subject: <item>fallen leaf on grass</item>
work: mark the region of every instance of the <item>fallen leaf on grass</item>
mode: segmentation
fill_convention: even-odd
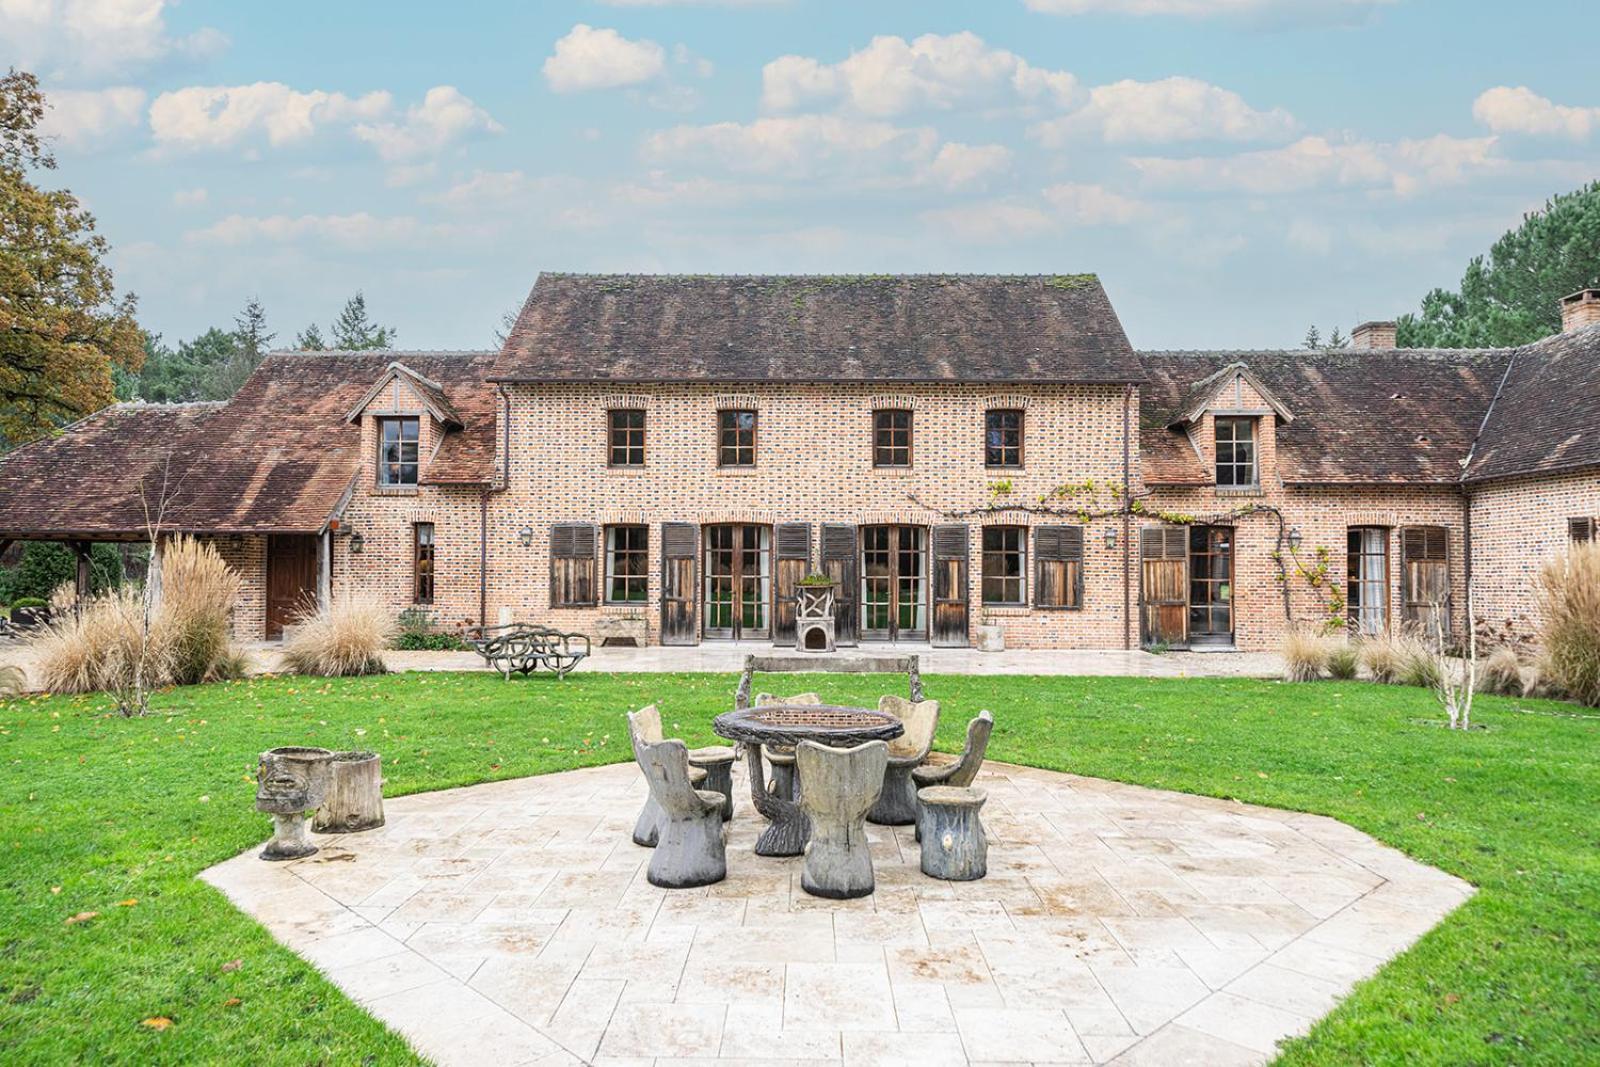
[[[231,1008],[239,1006],[242,1002],[241,998],[237,997],[229,997],[223,1004],[224,1007]]]
[[[152,1017],[141,1021],[140,1025],[152,1029],[159,1031],[163,1031],[171,1027],[173,1023],[171,1019],[166,1017]]]
[[[228,973],[239,970],[242,965],[242,959],[234,959],[224,963],[221,967],[221,972]]]
[[[94,911],[86,911],[75,914],[65,920],[65,925],[73,925],[89,921],[97,917],[99,913]]]

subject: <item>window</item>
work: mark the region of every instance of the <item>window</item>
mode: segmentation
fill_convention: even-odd
[[[724,410],[718,412],[718,465],[724,467],[746,467],[755,465],[755,453],[757,412],[749,410]]]
[[[1401,531],[1403,618],[1405,622],[1418,628],[1427,637],[1431,638],[1441,631],[1445,634],[1450,633],[1450,579],[1448,553],[1448,533],[1443,527],[1406,527]]]
[[[379,420],[379,443],[378,484],[382,486],[414,486],[418,484],[418,450],[419,418],[384,418]]]
[[[1595,518],[1568,518],[1568,524],[1569,540],[1574,543],[1585,543],[1595,539]]]
[[[639,467],[645,464],[645,411],[638,409],[613,409],[608,412],[608,465],[614,467]]]
[[[1015,409],[996,409],[985,412],[985,466],[993,468],[1019,468],[1023,466],[1024,411]]]
[[[433,523],[415,523],[413,527],[414,566],[413,601],[418,604],[432,604],[434,599],[435,557],[434,535],[435,529]]]
[[[982,600],[985,605],[1002,606],[1026,606],[1026,560],[1027,528],[1017,526],[990,526],[983,529],[982,576]]]
[[[1078,609],[1082,607],[1082,590],[1083,528],[1078,526],[1040,526],[1034,532],[1034,544],[1037,573],[1034,605],[1039,608],[1060,609]]]
[[[1351,527],[1347,535],[1347,610],[1351,628],[1357,635],[1370,636],[1382,633],[1387,624],[1389,576],[1387,556],[1388,530],[1377,527]]]
[[[884,409],[873,411],[873,466],[888,468],[912,466],[912,411],[901,409]]]
[[[624,604],[643,603],[647,597],[648,553],[648,527],[643,525],[613,525],[606,528],[604,601],[609,604]]]
[[[588,524],[558,524],[551,527],[550,539],[551,587],[550,603],[553,608],[589,606],[595,605],[595,554],[596,528]]]
[[[1255,418],[1216,418],[1215,423],[1216,451],[1216,483],[1219,487],[1252,488],[1257,487]]]

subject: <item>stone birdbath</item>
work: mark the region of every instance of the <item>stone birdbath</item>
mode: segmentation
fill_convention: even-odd
[[[279,861],[298,859],[314,854],[319,850],[310,841],[307,826],[308,818],[324,803],[331,779],[334,753],[324,748],[291,746],[272,749],[261,754],[258,764],[257,810],[273,816],[274,836],[260,855],[262,860]]]

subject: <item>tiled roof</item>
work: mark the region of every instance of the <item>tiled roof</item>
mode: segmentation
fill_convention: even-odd
[[[828,382],[832,381],[1125,382],[1141,378],[1138,362],[1100,282],[1093,276],[898,275],[894,276],[671,276],[553,274],[540,275],[497,361],[492,376],[503,381],[607,381]]]
[[[1155,484],[1204,484],[1212,481],[1183,432],[1167,428],[1195,384],[1233,363],[1245,365],[1296,417],[1277,428],[1277,462],[1281,477],[1291,484],[1455,483],[1511,355],[1503,350],[1342,349],[1310,351],[1141,352],[1147,380],[1141,389],[1141,448],[1146,481]]]
[[[1490,411],[1465,476],[1471,481],[1600,466],[1600,326],[1589,327],[1548,338],[1517,350],[1499,394]]]
[[[448,433],[428,466],[430,482],[484,484],[493,476],[494,390],[486,379],[491,353],[316,352],[271,354],[230,401],[220,405],[118,405],[57,436],[20,449],[0,461],[0,534],[136,534],[146,529],[141,496],[166,499],[162,524],[167,529],[229,532],[316,531],[326,522],[360,470],[359,428],[345,421],[346,414],[397,357],[439,386],[466,428]]]

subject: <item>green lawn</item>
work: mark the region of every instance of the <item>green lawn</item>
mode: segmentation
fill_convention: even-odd
[[[268,822],[252,810],[255,753],[278,743],[380,750],[391,795],[624,759],[626,710],[656,700],[670,731],[702,744],[735,686],[731,676],[579,674],[559,683],[544,677],[505,683],[490,675],[405,675],[344,682],[274,678],[160,693],[148,719],[121,720],[101,698],[33,698],[0,706],[0,1063],[98,1062],[393,1063],[412,1059],[406,1048],[194,875],[264,839]],[[1426,692],[1348,682],[1287,686],[1263,681],[929,677],[928,692],[944,701],[943,747],[957,747],[967,716],[986,706],[996,711],[993,758],[1332,815],[1481,887],[1475,898],[1284,1053],[1284,1063],[1576,1063],[1600,1058],[1600,721],[1553,702],[1482,699],[1477,732],[1446,732]],[[773,692],[815,688],[831,699],[869,699],[885,689],[884,678],[809,676],[802,681],[767,680]]]

